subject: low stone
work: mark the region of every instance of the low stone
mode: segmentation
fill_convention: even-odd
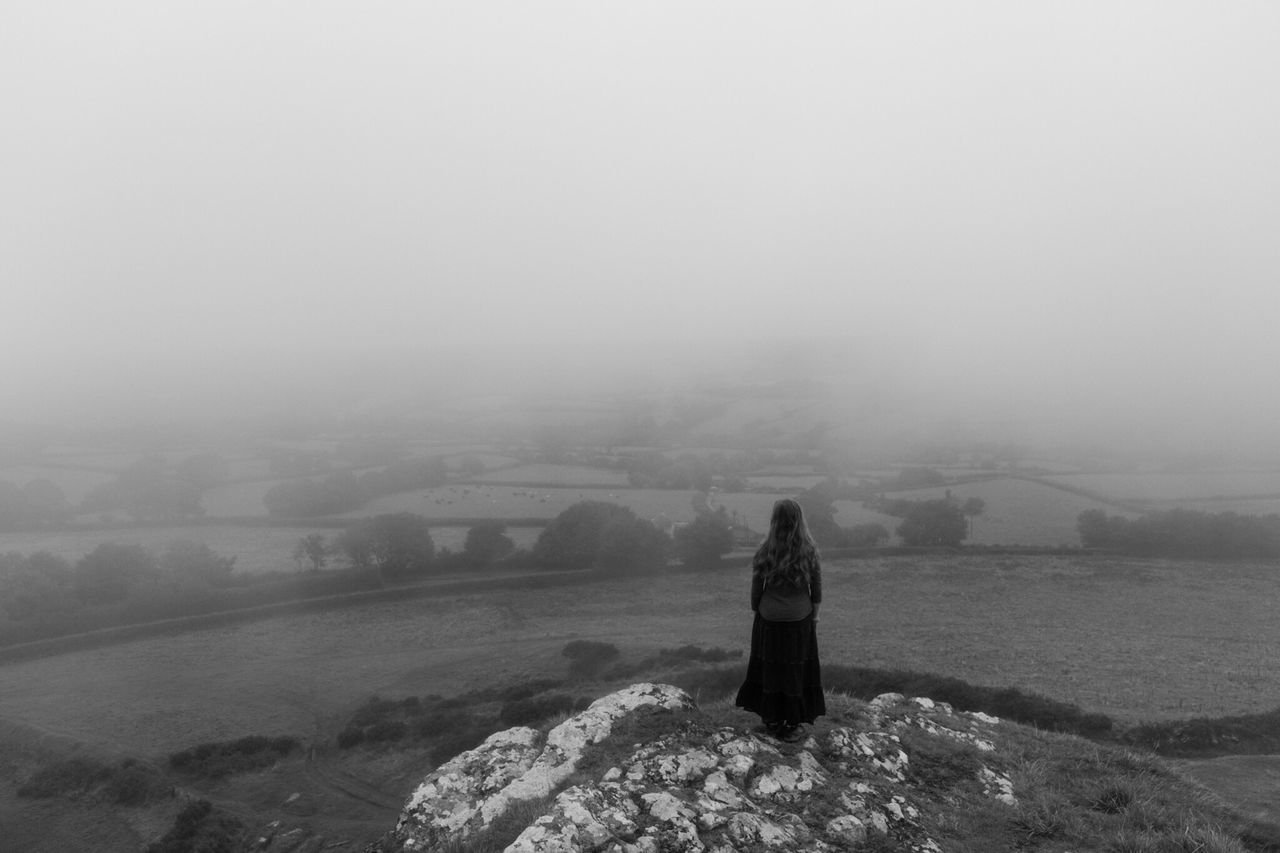
[[[795,836],[786,828],[762,816],[745,813],[738,813],[731,818],[726,828],[726,834],[735,845],[742,847],[758,844],[771,848],[792,850],[797,849]]]
[[[856,845],[865,842],[867,835],[867,826],[859,819],[851,815],[846,815],[835,818],[826,824],[826,831],[833,839],[839,843],[850,845]]]
[[[641,798],[645,805],[646,811],[658,820],[667,821],[680,817],[689,818],[695,815],[686,803],[666,791],[643,794]]]
[[[789,794],[795,792],[800,781],[800,774],[793,768],[787,765],[777,765],[759,776],[752,782],[749,792],[752,797],[774,797],[779,794]]]
[[[724,772],[730,777],[740,780],[745,779],[753,769],[755,765],[755,761],[750,756],[742,754],[738,754],[730,757],[723,764]]]
[[[872,708],[881,709],[894,706],[905,701],[905,696],[900,693],[885,693],[875,697],[869,704]]]

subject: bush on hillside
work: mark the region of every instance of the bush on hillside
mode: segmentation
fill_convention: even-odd
[[[1123,743],[1149,749],[1163,756],[1185,758],[1203,758],[1235,754],[1271,754],[1280,752],[1280,708],[1270,712],[1214,718],[1201,718],[1143,723],[1126,731],[1122,737]]]
[[[569,674],[571,678],[583,680],[595,679],[606,664],[619,657],[619,649],[611,643],[586,640],[575,640],[565,645],[561,655],[570,659]]]
[[[274,737],[252,735],[232,741],[203,743],[189,749],[169,754],[169,764],[173,770],[198,778],[218,778],[268,767],[301,748],[301,744],[294,738],[286,736]]]
[[[94,759],[78,757],[52,763],[42,767],[17,789],[18,797],[43,799],[61,796],[72,796],[85,793],[108,780],[112,774],[111,767]]]
[[[169,831],[160,840],[146,847],[146,853],[191,853],[196,850],[202,853],[229,853],[240,849],[244,834],[244,825],[233,816],[218,810],[207,800],[198,800],[190,803],[180,811]]]

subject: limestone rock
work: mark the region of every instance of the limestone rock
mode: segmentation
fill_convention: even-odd
[[[550,731],[541,747],[537,730],[522,727],[496,733],[475,749],[465,752],[438,768],[410,797],[395,831],[395,841],[405,850],[423,850],[449,837],[463,837],[491,823],[515,802],[546,796],[573,773],[584,748],[608,737],[616,720],[641,707],[688,708],[694,704],[688,695],[673,686],[640,683],[608,695]]]
[[[728,853],[742,849],[828,851],[852,849],[865,843],[871,833],[888,836],[898,849],[935,853],[940,849],[922,827],[921,805],[906,779],[910,763],[899,736],[910,728],[982,748],[995,724],[974,715],[956,713],[945,703],[886,694],[868,705],[871,724],[820,729],[800,747],[781,748],[750,733],[728,728],[708,732],[690,723],[648,743],[636,744],[598,779],[563,789],[506,849],[512,853],[587,851],[594,853]],[[573,772],[585,748],[606,738],[619,718],[644,704],[683,709],[693,705],[686,694],[668,685],[639,684],[610,695],[553,729],[541,745],[532,729],[514,729],[496,735],[436,770],[410,798],[391,850],[423,850],[461,841],[517,802],[541,799],[556,791]],[[1003,802],[1017,802],[1009,779],[986,767],[970,784]],[[806,805],[814,795],[837,808],[812,812]]]

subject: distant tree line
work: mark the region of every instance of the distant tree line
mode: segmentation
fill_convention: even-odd
[[[155,453],[142,456],[118,472],[112,480],[90,489],[82,500],[79,509],[81,513],[124,511],[135,521],[168,521],[200,516],[205,513],[200,501],[206,490],[227,480],[230,466],[220,455],[213,453],[196,454],[177,463],[168,461],[162,454]]]
[[[1133,518],[1107,514],[1098,508],[1079,513],[1076,527],[1084,547],[1101,549],[1129,555],[1216,559],[1251,558],[1274,558],[1280,555],[1280,515],[1243,515],[1232,512],[1214,513],[1184,509],[1174,509]]]
[[[274,517],[295,518],[324,516],[352,511],[375,497],[418,489],[431,488],[447,482],[448,476],[443,459],[434,457],[400,461],[377,470],[357,474],[350,472],[334,473],[320,479],[298,479],[285,481],[269,489],[263,498],[268,514]]]
[[[138,544],[102,543],[75,562],[47,553],[0,553],[0,645],[106,627],[236,609],[291,600],[340,594],[414,582],[430,576],[491,569],[580,570],[620,573],[664,570],[673,556],[690,566],[713,565],[734,546],[731,526],[724,512],[706,512],[670,536],[625,506],[587,500],[571,506],[549,523],[530,550],[518,549],[500,521],[482,521],[470,527],[460,553],[436,548],[428,518],[412,513],[389,513],[356,520],[330,539],[317,532],[299,538],[293,555],[300,571],[296,575],[233,573],[235,558],[219,555],[202,542],[176,541],[158,553]],[[337,559],[344,564],[332,571],[320,571]]]
[[[41,478],[32,480],[20,486],[8,481],[0,480],[0,530],[12,530],[54,527],[66,521],[73,511],[62,489],[53,481]]]
[[[171,590],[198,587],[225,587],[230,585],[235,558],[219,556],[205,544],[182,540],[172,543],[158,555],[140,545],[102,543],[74,563],[47,552],[38,552],[28,555],[12,552],[0,554],[0,610],[8,620],[15,621],[70,615],[86,607],[118,604],[140,589]]]

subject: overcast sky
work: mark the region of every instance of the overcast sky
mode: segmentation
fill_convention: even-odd
[[[697,354],[696,345],[768,347],[781,338],[847,341],[848,370],[930,393],[960,384],[973,406],[1089,409],[1104,418],[1164,417],[1266,434],[1275,430],[1280,280],[1280,5],[1266,2],[879,3],[87,2],[7,0],[0,9],[0,275],[4,296],[6,416],[55,416],[121,399],[163,412],[179,384],[230,395],[249,380],[215,368],[244,362],[265,388],[302,381],[303,365],[346,355],[403,357],[407,374],[442,369],[422,351],[443,342],[518,374],[537,352],[572,349],[594,368],[642,347]]]

